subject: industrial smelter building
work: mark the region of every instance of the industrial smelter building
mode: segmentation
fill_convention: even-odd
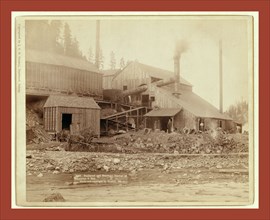
[[[192,91],[192,85],[180,76],[180,56],[174,56],[174,72],[172,72],[140,63],[135,61],[126,66],[122,71],[116,73],[112,80],[112,89],[122,90],[125,97],[124,102],[148,107],[154,109],[143,116],[145,116],[145,126],[154,129],[167,130],[167,125],[169,120],[172,120],[172,125],[175,130],[182,130],[185,128],[190,129],[201,130],[214,129],[220,127],[225,130],[230,131],[234,131],[236,126],[232,119],[228,116]]]

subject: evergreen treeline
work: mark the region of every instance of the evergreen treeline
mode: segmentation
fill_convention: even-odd
[[[64,23],[58,20],[28,20],[25,22],[26,38],[26,48],[40,50],[48,51],[54,53],[61,54],[65,55],[79,58],[86,59],[83,55],[79,47],[79,43],[75,37],[73,37],[68,23]]]
[[[235,104],[230,106],[228,110],[226,112],[232,119],[242,123],[243,125],[248,122],[248,105],[247,101],[243,100],[241,101],[240,101]]]

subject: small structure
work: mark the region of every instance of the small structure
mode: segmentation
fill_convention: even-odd
[[[93,130],[95,134],[99,137],[100,133],[100,108],[93,98],[88,97],[66,96],[61,96],[51,95],[47,100],[44,106],[44,119],[45,131],[53,133],[58,133],[64,129],[69,130],[71,134],[76,134],[85,129],[89,128]]]
[[[180,115],[181,108],[164,108],[162,109],[155,109],[145,114],[146,120],[146,127],[151,128],[154,130],[158,129],[161,130],[170,132],[176,128],[175,126],[176,126],[179,121],[178,119]],[[171,129],[167,126],[170,124]],[[169,122],[171,119],[171,125]]]
[[[235,125],[236,127],[237,133],[242,133],[243,129],[243,125],[242,122],[234,120]]]

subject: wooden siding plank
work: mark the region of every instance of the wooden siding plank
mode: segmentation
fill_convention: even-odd
[[[54,107],[52,107],[51,110],[52,110],[51,121],[51,131],[55,130],[54,129]]]
[[[71,88],[73,92],[80,92],[94,94],[101,97],[103,94],[102,79],[102,75],[99,73],[94,73],[65,67],[46,64],[26,62],[26,88],[31,88],[34,90],[46,89],[43,92],[47,94],[57,91],[57,92],[64,91],[68,92]]]

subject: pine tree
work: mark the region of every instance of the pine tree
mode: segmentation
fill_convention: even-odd
[[[234,120],[240,122],[244,125],[247,121],[248,123],[248,104],[245,100],[241,100],[241,101],[236,103],[236,104],[230,106],[228,110],[225,112]]]
[[[102,49],[100,49],[99,58],[99,67],[98,68],[102,70],[103,68],[104,70],[104,58]]]
[[[61,35],[60,37],[62,27],[63,25],[61,21],[57,20],[52,20],[50,23],[49,30],[49,34],[51,45],[50,49],[49,47],[48,49],[56,53],[64,54],[64,49],[62,44],[61,43]]]
[[[84,59],[81,51],[79,47],[79,43],[77,39],[72,37],[71,30],[67,22],[64,24],[64,28],[62,22],[58,20],[50,20],[52,21],[44,20],[30,20],[25,22],[26,28],[25,26],[26,36],[26,48],[38,50],[42,51],[48,51],[53,53],[64,54],[68,56],[72,56]],[[63,30],[63,37],[62,35]]]
[[[69,25],[66,23],[65,22],[64,29],[64,51],[65,55],[69,55],[68,56],[72,55],[72,42],[71,31]]]
[[[71,31],[69,26],[66,22],[65,24],[64,29],[64,53],[65,55],[79,58],[83,58],[82,53],[79,48],[79,43],[77,39],[72,37]]]
[[[124,69],[125,65],[126,66],[124,58],[122,57],[120,60],[120,69]]]
[[[79,48],[79,43],[77,39],[76,38],[76,37],[72,39],[72,48],[71,46],[72,50],[71,53],[72,53],[71,55],[78,58],[82,58],[82,53]]]
[[[116,66],[116,62],[115,55],[113,51],[111,51],[110,58],[111,58],[110,63],[110,67],[113,71],[114,70]]]
[[[88,60],[90,63],[94,63],[94,55],[92,47],[90,47],[88,53]]]

